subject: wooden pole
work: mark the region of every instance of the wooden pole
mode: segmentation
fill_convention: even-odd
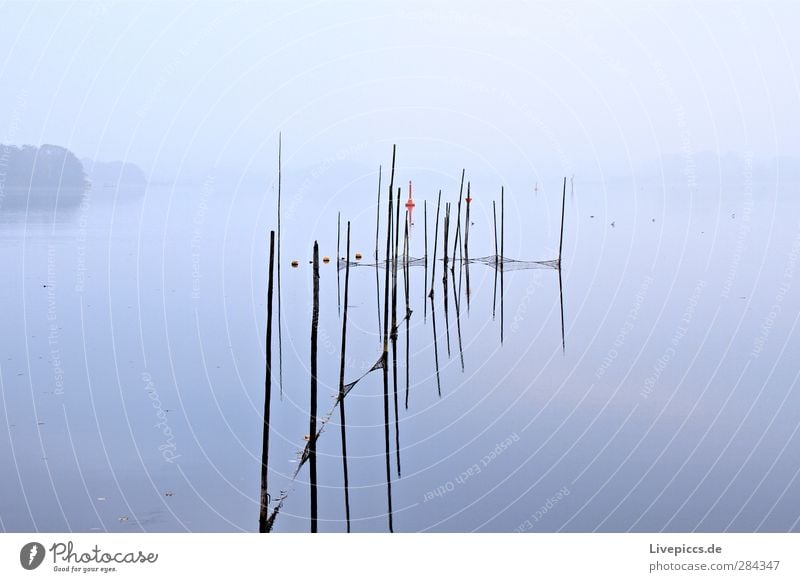
[[[494,244],[495,256],[494,260],[495,266],[494,281],[493,304],[493,319],[495,318],[496,308],[497,280],[498,263],[499,259],[497,231],[497,221],[496,204],[493,199],[493,213],[494,235]]]
[[[385,262],[384,308],[383,349],[382,357],[383,383],[384,425],[386,477],[387,487],[388,521],[389,532],[393,532],[393,526],[391,480],[390,438],[389,419],[389,386],[388,371],[389,333],[389,273],[392,226],[392,207],[393,201],[392,196],[395,162],[396,146],[393,146],[391,174],[389,192]]]
[[[450,203],[446,203],[445,209],[444,226],[444,241],[443,250],[444,254],[443,259],[444,270],[446,271],[448,264],[448,252],[447,254],[448,247],[449,229]],[[443,277],[443,283],[446,287],[447,274],[445,273]]]
[[[424,226],[424,268],[423,287],[424,323],[427,319],[427,303],[425,299],[427,296],[426,290],[428,267],[428,239],[427,230],[428,232],[427,223],[427,200],[423,200]]]
[[[395,428],[395,442],[397,473],[399,478],[401,475],[399,429],[399,414],[398,393],[397,370],[397,335],[398,331],[397,318],[397,275],[399,243],[399,220],[400,216],[401,188],[397,188],[397,201],[395,222],[396,226],[394,233],[395,238],[394,243],[394,259],[392,267],[392,331],[391,335],[392,345],[393,394],[394,400]]]
[[[348,311],[349,277],[350,265],[349,261],[350,253],[350,223],[348,220],[347,227],[347,261],[345,269],[344,298],[344,306],[342,322],[341,352],[340,363],[339,388],[339,397],[340,425],[342,452],[344,495],[345,501],[346,523],[347,532],[350,533],[351,529],[350,519],[349,486],[347,459],[345,402],[344,404],[345,392],[344,382],[345,374],[347,321]]]
[[[465,213],[464,247],[464,268],[466,283],[466,295],[468,312],[469,314],[470,302],[470,292],[469,269],[469,258],[468,245],[469,239],[471,196],[470,193],[470,184],[468,181],[467,192],[467,201]]]
[[[504,340],[504,259],[504,188],[501,186],[501,247],[500,270],[500,296],[501,310],[500,308],[501,315],[500,319],[501,335],[501,345]]]
[[[379,174],[377,200],[376,221],[375,259],[376,294],[378,318],[378,335],[380,335],[382,327],[381,320],[380,288],[379,279],[378,267],[379,251],[379,240],[380,218],[381,186],[382,166],[379,166]]]
[[[493,213],[494,235],[494,241],[495,259],[495,263],[497,263],[499,257],[498,248],[497,227],[496,204],[493,199]]]
[[[448,289],[447,280],[448,276],[447,261],[447,253],[449,232],[450,212],[450,203],[447,203],[445,208],[444,227],[444,264],[443,271],[444,271],[442,283],[443,283],[443,296],[444,312],[446,328],[446,335],[448,359],[451,355],[449,327],[448,300]]]
[[[464,256],[466,261],[470,260],[469,259],[468,246],[469,237],[470,215],[470,209],[471,203],[467,201],[466,210],[465,222],[464,245]],[[467,198],[470,199],[470,185],[468,181],[467,192]]]
[[[270,253],[268,277],[267,304],[266,355],[265,384],[265,397],[263,417],[262,452],[261,481],[260,509],[259,518],[259,533],[268,533],[268,505],[269,501],[268,488],[268,467],[269,445],[270,418],[272,363],[271,353],[272,335],[272,312],[273,276],[275,241],[275,231],[270,231]]]
[[[317,469],[316,462],[317,408],[317,354],[319,311],[319,250],[317,241],[315,241],[313,249],[313,302],[311,332],[311,341],[310,352],[311,356],[310,369],[311,375],[310,398],[309,435],[310,497],[310,507],[311,533],[317,533]]]
[[[379,254],[379,241],[380,219],[380,211],[381,189],[381,184],[382,166],[379,166],[379,175],[377,196],[376,227],[375,250],[375,259],[377,263]]]
[[[432,263],[431,286],[429,294],[431,298],[434,296],[434,285],[436,266],[436,261],[438,238],[438,230],[440,210],[441,200],[441,190],[439,190],[438,196],[436,218],[434,236],[434,247]]]
[[[465,169],[462,169],[461,183],[460,187],[459,196],[459,200],[457,208],[457,224],[454,239],[454,244],[452,256],[453,258],[453,264],[450,268],[454,270],[456,257],[456,251],[459,250],[460,232],[461,204],[463,196],[463,190],[465,173]]]
[[[277,295],[278,329],[279,373],[279,388],[281,401],[283,397],[282,368],[282,323],[281,276],[281,194],[282,172],[282,136],[279,132],[278,157],[278,178],[277,223]]]
[[[405,319],[406,325],[406,340],[405,351],[406,367],[405,374],[406,378],[405,403],[406,410],[408,410],[410,382],[409,366],[410,354],[410,309],[409,294],[410,290],[408,252],[409,248],[408,227],[408,213],[406,210],[406,218],[404,230],[404,276],[405,290],[404,290],[406,313]]]
[[[505,188],[501,187],[501,239],[500,258],[501,268],[504,261],[504,189]]]
[[[562,195],[562,201],[561,222],[560,237],[559,248],[558,261],[559,265],[561,264],[562,250],[563,244],[564,222],[565,207],[566,185],[566,177],[564,177]]]

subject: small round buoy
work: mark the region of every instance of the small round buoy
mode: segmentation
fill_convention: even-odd
[[[322,260],[324,264],[325,263],[329,263],[330,261],[330,257],[328,256],[323,256]]]
[[[361,260],[362,258],[362,253],[358,252],[356,252],[355,255],[355,259],[357,260]]]
[[[291,266],[295,268],[299,266],[299,261],[297,260],[292,260],[291,262]]]

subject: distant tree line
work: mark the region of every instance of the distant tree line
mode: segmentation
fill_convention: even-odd
[[[72,152],[65,148],[48,144],[37,147],[28,145],[18,146],[0,144],[0,191],[14,189],[66,189],[87,190],[90,185],[81,162]]]

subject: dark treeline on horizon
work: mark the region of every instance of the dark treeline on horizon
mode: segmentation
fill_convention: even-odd
[[[68,149],[58,146],[45,144],[38,148],[30,145],[17,146],[0,144],[0,186],[3,190],[16,189],[46,189],[61,188],[85,190],[91,185],[81,161]]]

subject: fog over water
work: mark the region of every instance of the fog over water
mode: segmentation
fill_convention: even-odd
[[[368,372],[383,353],[384,270],[375,267],[376,209],[380,168],[380,257],[384,257],[392,145],[398,144],[395,183],[404,204],[414,183],[408,254],[425,260],[398,268],[398,416],[390,409],[392,516],[394,531],[797,531],[800,527],[800,394],[796,362],[800,300],[795,277],[800,253],[800,127],[797,8],[787,3],[485,3],[379,5],[354,2],[273,3],[11,3],[0,11],[0,262],[7,270],[0,293],[5,330],[0,336],[0,467],[0,529],[8,531],[258,531],[263,419],[269,232],[277,227],[278,137],[281,133],[281,367],[275,326],[269,462],[270,509],[285,495],[274,531],[309,531],[309,469],[294,474],[308,435],[313,243],[332,260],[320,266],[319,417],[324,423],[338,392],[344,272],[337,265],[337,217],[352,230],[345,380],[361,379],[346,397],[351,530],[388,530],[382,368]],[[346,530],[338,411],[317,440],[319,531]],[[454,240],[462,169],[470,187],[469,257],[485,261],[442,265],[445,203],[451,204],[447,255],[464,251],[466,201],[462,202],[459,245]],[[80,159],[90,186],[72,187],[47,151],[68,159],[73,182]],[[23,146],[37,178],[25,186],[10,146]],[[505,261],[494,262],[496,219]],[[558,267],[563,202],[563,250]],[[438,191],[443,203],[435,231]]]

